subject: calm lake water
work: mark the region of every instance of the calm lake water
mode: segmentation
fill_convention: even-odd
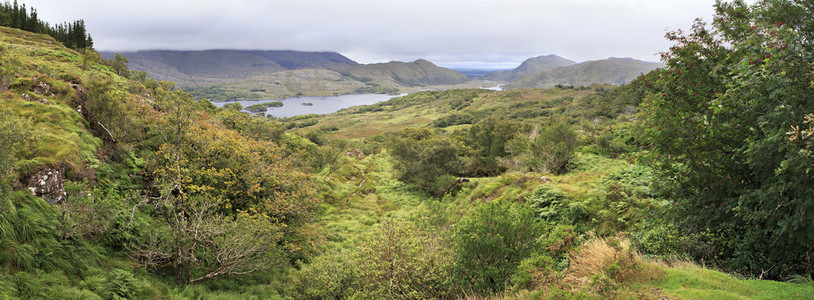
[[[368,105],[378,103],[401,95],[373,94],[352,94],[350,95],[320,97],[304,97],[292,98],[281,100],[274,99],[262,100],[251,100],[218,102],[212,102],[216,107],[222,107],[226,104],[233,103],[239,103],[244,107],[260,103],[279,101],[283,103],[283,107],[268,107],[266,114],[279,118],[310,114],[327,114],[332,113],[344,108],[361,105]],[[314,104],[310,106],[301,105],[305,102]]]

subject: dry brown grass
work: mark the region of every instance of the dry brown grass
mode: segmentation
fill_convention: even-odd
[[[656,265],[643,261],[631,246],[630,240],[622,236],[606,238],[595,238],[585,243],[577,250],[568,255],[571,263],[564,277],[564,283],[575,290],[582,290],[603,297],[613,297],[617,294],[617,290],[628,283],[648,281],[658,278],[661,272]]]

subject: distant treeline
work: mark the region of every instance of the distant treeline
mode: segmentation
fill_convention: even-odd
[[[16,28],[35,33],[42,33],[47,34],[63,44],[67,47],[79,50],[93,47],[93,42],[91,37],[86,31],[84,20],[77,20],[70,23],[66,22],[52,26],[38,18],[37,10],[32,7],[27,9],[25,4],[19,5],[16,0],[12,4],[7,1],[0,6],[0,26]]]

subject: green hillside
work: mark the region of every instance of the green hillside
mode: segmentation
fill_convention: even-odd
[[[407,63],[403,62],[392,62],[376,64],[362,65],[349,69],[339,68],[346,70],[359,77],[367,77],[390,81],[407,86],[426,86],[449,85],[461,84],[468,81],[468,77],[456,71],[439,67],[432,63],[426,60],[415,60],[417,61]]]
[[[666,53],[666,66],[636,77],[629,83],[511,90],[455,89],[417,92],[372,105],[348,108],[333,114],[273,119],[244,113],[235,105],[218,108],[167,82],[155,81],[142,72],[129,72],[120,59],[102,60],[93,49],[71,50],[50,36],[0,26],[0,299],[756,299],[812,299],[813,202],[814,72],[810,8],[791,2],[762,1],[757,6],[720,2],[713,34],[698,21],[692,32],[667,35],[677,44]],[[369,67],[368,73],[400,68],[406,83],[433,74],[433,64],[421,61]],[[306,70],[287,70],[290,84]]]
[[[628,83],[640,75],[645,74],[657,68],[663,67],[663,64],[657,63],[645,62],[628,58],[610,58],[608,59],[591,61],[560,67],[544,70],[524,75],[515,81],[503,86],[506,89],[539,88],[546,88],[553,87],[557,85],[586,86],[593,84],[603,84],[620,85]]]

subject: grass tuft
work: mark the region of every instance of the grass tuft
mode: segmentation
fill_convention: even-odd
[[[641,259],[632,247],[628,239],[619,236],[607,238],[595,238],[586,242],[568,256],[571,263],[564,278],[565,283],[579,290],[584,290],[602,297],[615,297],[619,289],[633,282],[651,281],[662,276],[661,272],[654,264],[648,263]]]

